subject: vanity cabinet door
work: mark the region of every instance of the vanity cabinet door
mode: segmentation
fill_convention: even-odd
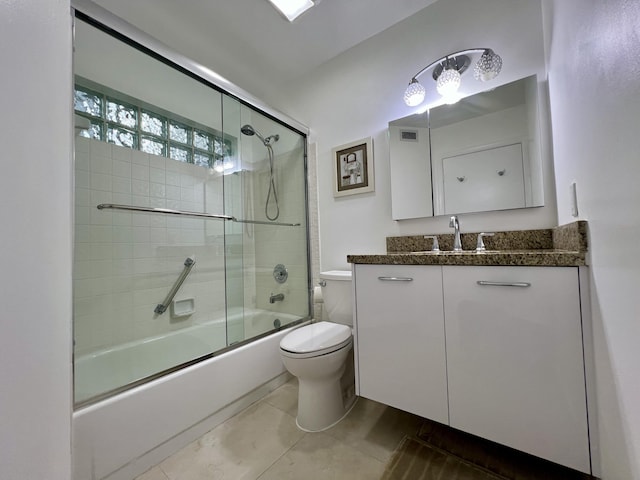
[[[440,266],[418,266],[362,265],[355,266],[357,376],[359,388],[359,395],[443,423],[448,423],[442,284],[442,271]]]
[[[443,271],[450,423],[453,427],[587,473],[590,469],[578,269],[569,267],[476,267],[446,266]]]

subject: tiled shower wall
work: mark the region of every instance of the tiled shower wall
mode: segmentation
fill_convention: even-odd
[[[275,180],[279,202],[279,216],[276,222],[285,223],[299,223],[299,226],[256,225],[254,229],[256,250],[256,286],[255,293],[257,297],[254,303],[258,308],[299,315],[307,313],[308,292],[307,286],[306,211],[304,202],[305,194],[303,181],[304,175],[304,165],[301,160],[303,153],[301,149],[294,149],[287,153],[276,156],[275,162],[277,166]],[[256,218],[264,219],[264,211],[269,185],[269,172],[263,171],[256,175],[254,206]],[[288,269],[288,280],[280,285],[274,280],[273,271],[276,264],[283,264]],[[275,304],[269,304],[270,294],[284,294],[284,300]],[[269,210],[273,215],[275,202],[271,201]]]
[[[221,213],[223,204],[222,175],[210,173],[208,169],[77,136],[75,158],[75,203],[76,221],[74,275],[74,335],[77,355],[162,333],[189,325],[224,317],[224,225],[221,221],[111,210],[99,210],[95,207],[101,203],[111,203]],[[185,259],[194,256],[197,262],[175,299],[195,298],[195,313],[185,318],[172,318],[170,310],[159,316],[154,313],[155,306],[162,302],[181,272]]]

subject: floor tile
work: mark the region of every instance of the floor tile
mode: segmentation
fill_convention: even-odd
[[[160,468],[160,467],[156,466],[136,478],[135,480],[169,480],[168,478]]]
[[[335,426],[324,432],[329,435],[383,462],[387,462],[406,434],[410,436],[416,434],[422,422],[422,418],[406,412],[360,397],[347,417]]]
[[[160,467],[170,480],[254,480],[305,435],[295,426],[295,419],[289,415],[265,402],[258,402],[236,416],[230,419],[161,463]]]
[[[325,433],[308,433],[291,449],[262,475],[257,480],[372,480],[380,478],[384,470],[385,464],[378,460],[365,454]]]
[[[295,376],[293,379],[279,387],[264,398],[263,400],[273,406],[296,418],[298,409],[297,407],[298,401],[298,381]]]

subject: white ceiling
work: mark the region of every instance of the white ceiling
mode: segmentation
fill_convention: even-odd
[[[124,19],[183,54],[205,65],[258,97],[268,92],[265,85],[283,85],[301,78],[323,63],[435,2],[437,0],[319,0],[313,8],[290,24],[265,0],[93,0],[99,5]]]

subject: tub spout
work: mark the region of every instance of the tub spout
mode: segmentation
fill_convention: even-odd
[[[273,294],[273,293],[270,295],[269,302],[271,305],[277,301],[283,301],[284,299],[284,295],[283,293],[277,294]]]

